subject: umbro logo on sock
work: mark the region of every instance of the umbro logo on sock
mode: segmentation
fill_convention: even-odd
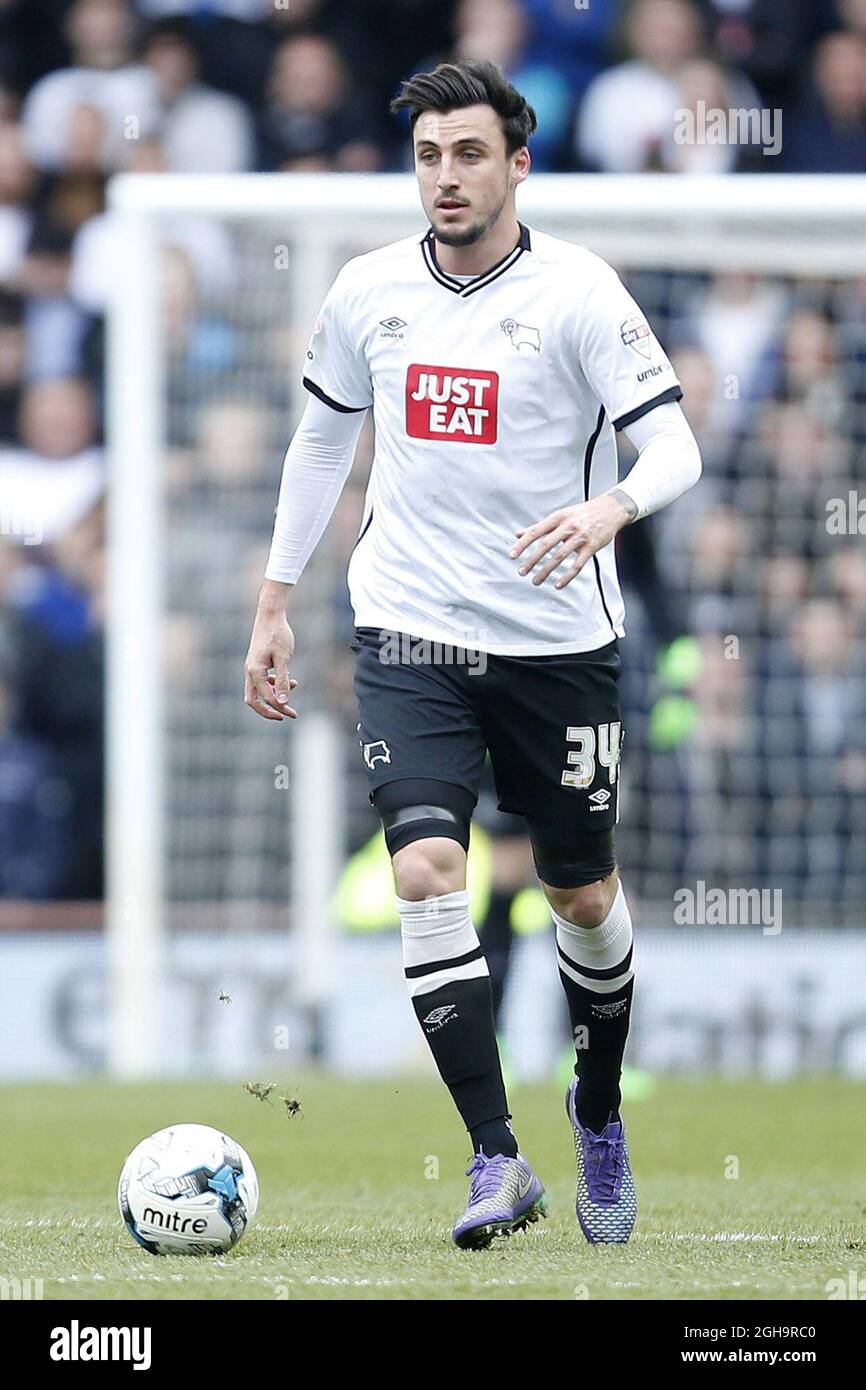
[[[440,1006],[431,1011],[422,1021],[423,1025],[429,1031],[436,1031],[443,1026],[447,1022],[457,1017],[456,1005],[452,1004]]]

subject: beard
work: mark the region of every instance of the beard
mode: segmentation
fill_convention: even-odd
[[[436,239],[444,245],[455,247],[469,246],[476,243],[484,237],[496,223],[501,214],[506,202],[508,194],[507,188],[497,208],[487,219],[475,223],[468,227],[461,230],[446,228],[441,229],[431,216],[431,221]]]

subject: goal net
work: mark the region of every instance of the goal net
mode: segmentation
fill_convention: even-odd
[[[110,1061],[121,1076],[164,1069],[171,1030],[164,1014],[170,943],[186,933],[242,951],[251,929],[291,942],[291,988],[304,1052],[328,1053],[328,1005],[340,932],[395,926],[356,742],[346,565],[358,528],[373,441],[369,422],[339,510],[300,584],[294,616],[300,721],[290,727],[261,722],[242,704],[242,664],[271,528],[282,457],[306,396],[300,382],[306,340],[333,275],[346,258],[424,228],[412,181],[404,176],[315,175],[210,177],[122,175],[111,182],[110,205],[124,264],[109,318],[109,945]],[[811,177],[671,178],[536,175],[521,193],[520,216],[531,225],[586,245],[616,266],[675,360],[706,467],[700,488],[619,541],[630,634],[623,645],[624,768],[617,856],[642,918],[669,924],[682,885],[784,891],[787,922],[826,925],[856,921],[866,905],[863,841],[866,780],[862,623],[866,570],[858,505],[866,462],[866,195],[862,179]],[[539,917],[530,891],[517,910],[529,930]],[[206,981],[208,998],[231,987],[218,972]],[[480,827],[478,881],[489,875]]]

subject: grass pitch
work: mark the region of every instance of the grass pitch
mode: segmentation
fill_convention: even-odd
[[[0,1205],[0,1277],[42,1278],[45,1299],[683,1299],[826,1299],[827,1281],[866,1268],[866,1087],[827,1077],[787,1083],[661,1081],[651,1098],[625,1106],[639,1201],[638,1225],[628,1247],[588,1247],[573,1218],[574,1170],[571,1136],[558,1086],[513,1087],[512,1102],[520,1141],[545,1182],[551,1202],[551,1219],[484,1252],[460,1252],[450,1242],[450,1225],[465,1203],[467,1141],[440,1085],[428,1080],[352,1083],[308,1072],[272,1092],[273,1105],[255,1100],[237,1083],[7,1087],[0,1090],[2,1189]],[[179,1120],[220,1126],[246,1147],[256,1163],[263,1191],[258,1221],[236,1249],[222,1259],[155,1258],[132,1243],[118,1216],[114,1192],[126,1153],[146,1134]],[[300,1097],[301,1113],[289,1119],[279,1095]]]

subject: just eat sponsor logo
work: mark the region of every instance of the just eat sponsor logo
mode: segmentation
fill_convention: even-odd
[[[411,364],[407,370],[406,391],[406,429],[409,436],[422,439],[451,440],[464,443],[493,444],[497,441],[499,373],[468,369],[419,364]]]

